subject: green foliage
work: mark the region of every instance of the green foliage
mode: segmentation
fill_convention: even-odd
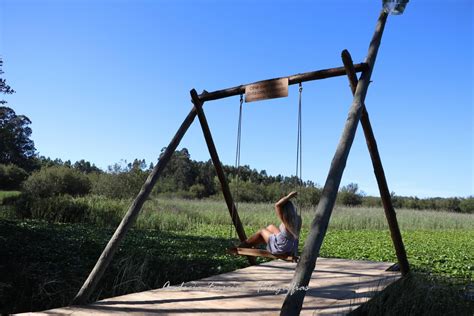
[[[185,229],[196,229],[201,225],[230,225],[231,221],[224,201],[208,199],[196,200],[161,196],[146,201],[137,220],[137,227],[148,229],[158,229],[172,231],[179,231]],[[465,230],[474,228],[474,216],[470,214],[453,213],[434,211],[403,210],[397,210],[397,219],[402,230],[437,230],[460,229]],[[343,207],[336,207],[333,212],[329,226],[331,229],[346,230],[388,230],[387,221],[382,208]],[[278,221],[273,203],[254,203],[238,202],[238,206],[240,218],[245,227],[251,226],[257,229]],[[101,204],[111,210],[108,216],[114,219],[120,219],[126,209],[130,206],[131,199],[119,200],[107,198],[103,196],[86,196],[75,200],[87,201],[90,206],[88,221],[102,227],[101,216],[96,223],[93,216],[95,205]],[[299,199],[297,205],[302,215],[304,227],[308,228],[314,217],[314,207],[302,205]],[[19,216],[28,218],[32,215],[27,212],[29,206],[21,206],[16,208]]]
[[[111,229],[98,229],[92,226],[49,224],[37,221],[17,222],[0,220],[0,313],[35,311],[68,305],[86,277],[113,233]],[[168,280],[172,285],[230,271],[247,266],[246,258],[240,258],[226,254],[226,249],[229,245],[229,240],[224,237],[216,237],[221,233],[210,235],[202,231],[200,235],[190,235],[183,232],[177,234],[154,231],[142,231],[132,230],[126,236],[100,283],[100,289],[91,296],[92,300],[162,287]]]
[[[149,173],[145,168],[145,160],[136,160],[132,163],[127,164],[126,161],[124,166],[117,164],[109,168],[109,172],[105,173],[100,173],[94,172],[89,174],[88,176],[92,184],[92,188],[91,193],[95,195],[101,195],[109,198],[124,199],[135,197],[139,192]]]
[[[16,190],[20,189],[22,182],[28,177],[28,173],[23,169],[15,165],[11,164],[8,165],[0,164],[0,190]]]
[[[380,198],[378,197],[368,196],[366,196],[362,198],[362,202],[361,206],[366,207],[382,207],[382,202]],[[396,202],[394,198],[392,196],[392,203],[395,208],[399,208],[399,205],[396,205]]]
[[[474,197],[471,196],[471,197],[464,199],[459,203],[459,207],[462,213],[474,213]]]
[[[375,315],[470,315],[474,314],[474,301],[468,302],[467,286],[458,284],[449,279],[418,273],[412,273],[405,277],[387,286],[383,291],[378,293],[370,300],[349,314],[350,316]]]
[[[93,164],[88,161],[86,161],[83,159],[79,161],[74,162],[73,168],[78,170],[83,173],[87,174],[94,173],[100,173],[103,171],[97,167]]]
[[[474,245],[472,241],[474,237],[474,230],[453,230],[423,231],[404,231],[402,234],[408,258],[413,270],[420,272],[428,272],[458,278],[474,280]],[[388,231],[354,230],[335,230],[330,227],[320,253],[322,257],[330,257],[391,262],[396,262],[396,256]],[[302,235],[306,238],[308,230],[304,230]]]
[[[342,187],[340,190],[338,194],[338,200],[342,205],[349,206],[357,206],[362,204],[363,196],[359,191],[359,186],[355,183],[351,183]]]
[[[199,183],[195,184],[193,184],[189,189],[189,191],[192,197],[195,198],[200,199],[206,196],[206,190],[205,186]]]
[[[407,197],[397,196],[392,192],[392,202],[395,208],[406,208],[420,210],[433,210],[453,212],[474,213],[474,206],[469,206],[473,199],[472,197],[464,198],[459,198],[455,197],[449,198],[442,198],[438,197],[421,199],[417,197]]]
[[[23,195],[17,202],[15,206],[17,218],[31,218],[50,222],[63,223],[90,223],[102,227],[116,227],[122,218],[130,201],[113,200],[98,196],[74,197],[67,195],[57,195],[49,197],[37,199],[32,199],[27,196]]]
[[[23,192],[27,195],[29,199],[45,198],[65,194],[76,196],[82,196],[89,193],[91,189],[91,182],[85,175],[74,169],[62,166],[56,166],[52,167],[44,168],[33,173],[23,184]]]
[[[107,228],[116,228],[131,200],[113,200],[97,196],[76,197],[62,196],[41,200],[42,205],[34,206],[34,216],[52,221],[73,221],[74,225],[58,224],[50,225],[40,222],[12,222],[0,221],[0,281],[4,286],[0,290],[0,311],[5,312],[50,308],[68,304],[95,262],[113,231]],[[96,293],[95,299],[160,287],[168,280],[174,284],[232,270],[247,265],[245,258],[229,256],[225,251],[236,239],[225,204],[221,201],[203,200],[160,199],[147,200],[134,227],[138,229],[129,232],[102,283],[100,296]],[[472,241],[474,237],[474,215],[468,214],[399,210],[397,214],[411,267],[415,271],[458,278],[462,280],[473,280],[474,268],[474,251]],[[397,261],[382,208],[335,208],[320,256],[380,261]],[[270,223],[278,223],[272,203],[239,203],[239,213],[248,235]],[[314,215],[311,208],[301,207],[303,224],[300,241],[301,250]],[[83,226],[79,223],[78,218],[89,225]]]
[[[13,109],[4,106],[0,106],[0,164],[14,164],[26,170],[31,170],[35,168],[35,151],[34,142],[30,139],[32,132],[31,128],[29,126],[31,122],[28,117],[21,115],[17,115]]]
[[[175,151],[171,159],[163,171],[162,178],[166,184],[166,186],[162,186],[160,180],[157,185],[156,192],[183,191],[187,191],[196,181],[198,174],[195,162],[190,159],[190,155],[187,149],[183,147],[183,149]],[[160,160],[166,149],[166,148],[163,148],[160,156]]]
[[[394,208],[399,209],[403,208],[407,209],[424,210],[432,210],[453,212],[460,213],[474,213],[474,197],[462,198],[455,197],[449,198],[442,198],[438,197],[421,199],[417,197],[409,197],[397,196],[393,191],[391,194],[391,198]],[[362,196],[362,205],[368,207],[378,207],[383,206],[380,197],[366,196]]]
[[[0,77],[0,93],[5,94],[12,94],[16,92],[6,83],[6,79],[4,79]],[[0,75],[3,75],[4,73],[2,69],[3,63],[3,61],[1,57],[0,59]],[[5,100],[0,100],[0,104],[3,104],[8,103]]]
[[[0,311],[4,313],[37,310],[67,305],[76,293],[112,234],[113,230],[80,225],[48,224],[36,221],[18,222],[0,220],[0,282],[3,286],[0,290]],[[201,224],[190,229],[184,228],[174,233],[155,230],[130,230],[101,282],[100,291],[93,294],[93,300],[101,298],[162,287],[166,281],[177,284],[244,267],[248,265],[244,257],[229,256],[226,251],[233,240],[229,240],[229,226],[218,224]],[[416,272],[427,272],[437,276],[458,277],[458,284],[467,284],[473,280],[472,262],[474,254],[471,241],[474,237],[473,230],[402,232],[412,270]],[[388,231],[355,230],[348,231],[329,228],[320,256],[394,262],[396,258]],[[168,210],[176,219],[185,215],[181,209]],[[440,283],[429,283],[432,289],[427,292],[434,296]],[[303,228],[300,247],[308,234],[308,228]],[[418,304],[429,304],[424,308],[430,308],[433,303],[420,299]],[[247,227],[247,234],[255,231],[259,227]],[[207,209],[204,203],[197,208]],[[414,302],[404,297],[404,302]],[[248,213],[257,212],[248,208]],[[413,294],[424,294],[416,290]],[[212,213],[204,213],[205,218]]]

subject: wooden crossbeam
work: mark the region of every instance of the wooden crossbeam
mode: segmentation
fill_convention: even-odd
[[[262,81],[267,81],[279,79],[284,78],[288,78],[288,84],[291,85],[298,84],[303,82],[317,80],[346,75],[345,68],[343,67],[338,67],[336,68],[332,68],[309,72],[292,75],[285,77],[264,80]],[[205,91],[198,96],[201,102],[216,100],[232,96],[240,95],[245,93],[245,89],[248,84],[238,86],[229,88],[221,90],[210,92]],[[368,63],[360,63],[358,64],[354,64],[354,68],[356,72],[362,72],[368,69]]]
[[[298,262],[299,257],[297,256],[290,255],[286,254],[273,254],[266,250],[253,248],[237,248],[239,247],[235,248],[228,249],[228,252],[232,254],[246,256],[263,257],[275,259],[280,259],[286,261],[294,262]]]

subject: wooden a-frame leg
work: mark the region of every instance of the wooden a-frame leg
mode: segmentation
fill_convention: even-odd
[[[409,265],[407,257],[395,212],[392,202],[390,193],[375,138],[370,122],[368,113],[364,103],[360,120],[362,125],[368,148],[372,162],[382,201],[392,240],[396,253],[401,273],[405,276],[409,271]],[[346,51],[342,54],[342,58],[350,84],[353,95],[355,93],[358,82],[352,59],[349,53]]]
[[[195,107],[210,155],[223,191],[224,198],[235,228],[239,237],[240,241],[245,241],[247,238],[240,219],[227,181],[214,143],[206,117],[202,108],[203,104],[194,88],[190,92],[193,103]],[[249,263],[253,265],[256,264],[255,258],[248,256]]]

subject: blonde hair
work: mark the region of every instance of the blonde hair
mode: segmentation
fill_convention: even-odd
[[[295,237],[293,238],[298,238],[301,225],[301,218],[297,213],[296,208],[292,202],[288,201],[282,206],[281,211],[282,221],[285,226],[285,228]]]

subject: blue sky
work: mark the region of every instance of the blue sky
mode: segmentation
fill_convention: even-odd
[[[145,158],[148,162],[156,160],[162,148],[167,145],[191,107],[189,89],[212,91],[270,78],[327,68],[341,66],[340,52],[347,47],[356,63],[363,61],[381,8],[381,0],[336,1],[94,1],[46,1],[0,0],[0,53],[4,61],[5,79],[18,93],[5,98],[17,113],[26,115],[32,120],[33,138],[40,155],[73,160],[86,159],[103,168],[123,159]],[[411,0],[403,16],[389,16],[366,101],[390,188],[396,194],[422,197],[473,195],[473,178],[473,2],[469,0]],[[291,175],[295,173],[297,120],[297,86],[290,86],[288,98],[244,104],[241,162],[271,174]],[[304,83],[303,89],[303,177],[323,185],[341,133],[352,98],[346,77]],[[234,163],[239,96],[206,103],[205,110],[221,160],[228,165]],[[368,195],[377,195],[378,191],[362,131],[359,126],[341,184],[356,182]],[[195,160],[208,160],[209,156],[197,119],[181,143]]]

